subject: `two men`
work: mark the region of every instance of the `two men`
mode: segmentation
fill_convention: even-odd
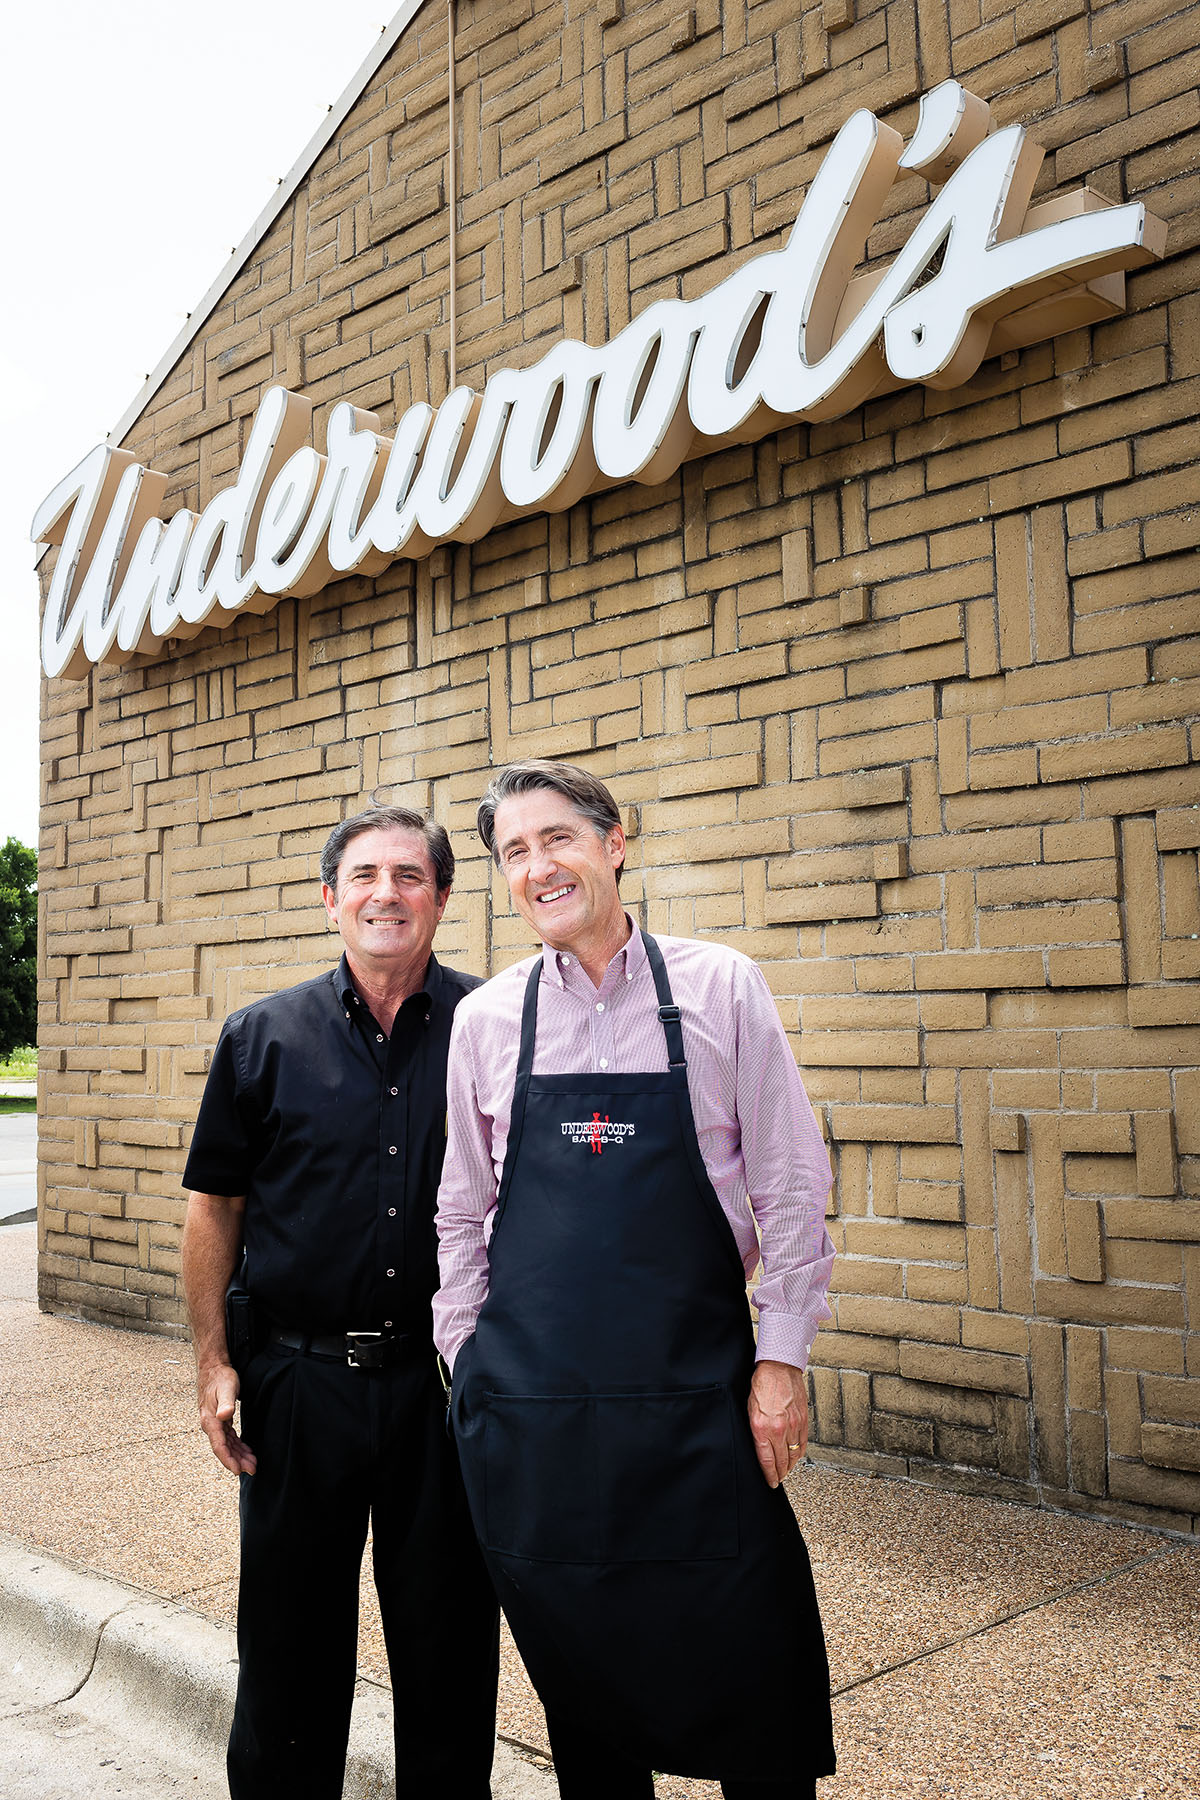
[[[719,946],[640,933],[618,899],[625,840],[613,797],[592,775],[564,764],[533,762],[511,766],[492,782],[479,809],[479,831],[544,951],[467,997],[456,1017],[450,1052],[448,1150],[439,1197],[442,1285],[434,1304],[435,1338],[453,1373],[452,1414],[477,1533],[519,1648],[544,1703],[562,1800],[653,1800],[653,1769],[719,1779],[728,1800],[812,1800],[815,1779],[834,1770],[826,1658],[807,1554],[780,1482],[804,1453],[808,1423],[803,1368],[825,1305],[832,1251],[824,1225],[829,1161],[767,987],[752,962]],[[763,1263],[756,1351],[743,1284],[760,1257]]]
[[[403,808],[374,808],[335,827],[322,853],[323,902],[345,948],[338,969],[257,1002],[227,1019],[213,1059],[183,1181],[191,1192],[184,1238],[184,1273],[198,1365],[201,1422],[220,1461],[241,1477],[240,1675],[228,1762],[232,1800],[339,1800],[355,1680],[359,1572],[368,1526],[394,1696],[398,1800],[487,1800],[493,1751],[498,1644],[496,1603],[470,1525],[431,1342],[431,1297],[437,1282],[434,1200],[445,1146],[447,1052],[454,1009],[478,981],[439,964],[430,949],[450,892],[455,861],[444,829]],[[254,1353],[239,1376],[231,1365],[223,1312],[226,1289],[243,1252],[255,1326]],[[240,1387],[241,1435],[232,1423]]]

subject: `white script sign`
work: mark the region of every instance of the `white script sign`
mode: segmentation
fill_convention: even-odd
[[[375,575],[397,556],[422,557],[442,541],[476,542],[498,523],[530,511],[561,511],[594,489],[631,480],[659,484],[690,458],[800,422],[834,418],[901,384],[951,388],[968,379],[985,357],[1112,314],[1123,307],[1122,272],[1163,254],[1166,227],[1140,204],[1113,205],[1087,190],[1030,208],[1030,198],[1043,155],[1019,125],[993,131],[987,105],[950,80],[925,95],[910,145],[867,110],[852,115],[826,153],[783,248],[758,255],[698,299],[656,301],[606,346],[563,340],[529,370],[499,370],[480,393],[458,386],[436,410],[423,402],[406,409],[389,439],[375,416],[343,401],[329,414],[324,455],[311,445],[312,403],[277,386],[266,391],[249,432],[237,479],[200,512],[160,516],[168,479],[107,444],[98,446],[42,501],[32,525],[34,540],[60,546],[44,617],[41,659],[47,676],[81,677],[94,662],[119,662],[295,595],[311,594],[344,574]],[[852,276],[893,182],[921,175],[939,189],[889,267]]]

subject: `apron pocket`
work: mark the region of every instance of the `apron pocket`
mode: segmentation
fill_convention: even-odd
[[[735,1557],[739,1549],[732,1403],[727,1388],[715,1386],[660,1394],[522,1397],[492,1393],[486,1396],[485,1478],[485,1547],[498,1552],[539,1560],[570,1562],[670,1562]]]
[[[488,1392],[484,1397],[484,1547],[498,1552],[550,1561],[594,1561],[594,1524],[590,1507],[593,1457],[590,1396],[519,1397]]]

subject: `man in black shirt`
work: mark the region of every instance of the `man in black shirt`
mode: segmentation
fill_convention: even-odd
[[[336,827],[322,852],[323,902],[345,948],[337,970],[261,1000],[228,1018],[214,1054],[183,1179],[190,1191],[182,1261],[197,1361],[201,1424],[222,1464],[240,1475],[239,1684],[227,1766],[232,1800],[339,1800],[355,1679],[359,1572],[368,1524],[394,1698],[398,1799],[487,1800],[494,1741],[498,1629],[496,1607],[469,1521],[432,1347],[430,1301],[438,1282],[434,1207],[445,1144],[447,1050],[454,1008],[478,979],[441,966],[430,951],[451,887],[455,861],[444,829],[415,812],[389,806],[359,814]],[[226,1339],[224,1295],[243,1252],[254,1326],[251,1355],[238,1378]]]

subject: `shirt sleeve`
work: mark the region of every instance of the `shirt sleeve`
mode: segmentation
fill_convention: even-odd
[[[189,1190],[225,1196],[247,1195],[254,1173],[254,1148],[241,1101],[234,1017],[225,1022],[212,1058],[183,1176],[183,1186]]]
[[[434,1341],[451,1370],[459,1348],[474,1333],[476,1318],[488,1291],[487,1236],[498,1196],[493,1162],[491,1119],[480,1110],[468,1018],[461,1007],[456,1014],[450,1040],[447,1085],[447,1145],[437,1203],[440,1287],[433,1301]]]
[[[820,1323],[832,1315],[826,1301],[835,1250],[825,1225],[825,1210],[832,1179],[828,1154],[772,996],[760,970],[751,963],[741,963],[736,977],[733,999],[736,1025],[737,1107],[748,1195],[761,1240],[762,1274],[754,1299],[759,1316],[757,1356],[804,1369]]]

